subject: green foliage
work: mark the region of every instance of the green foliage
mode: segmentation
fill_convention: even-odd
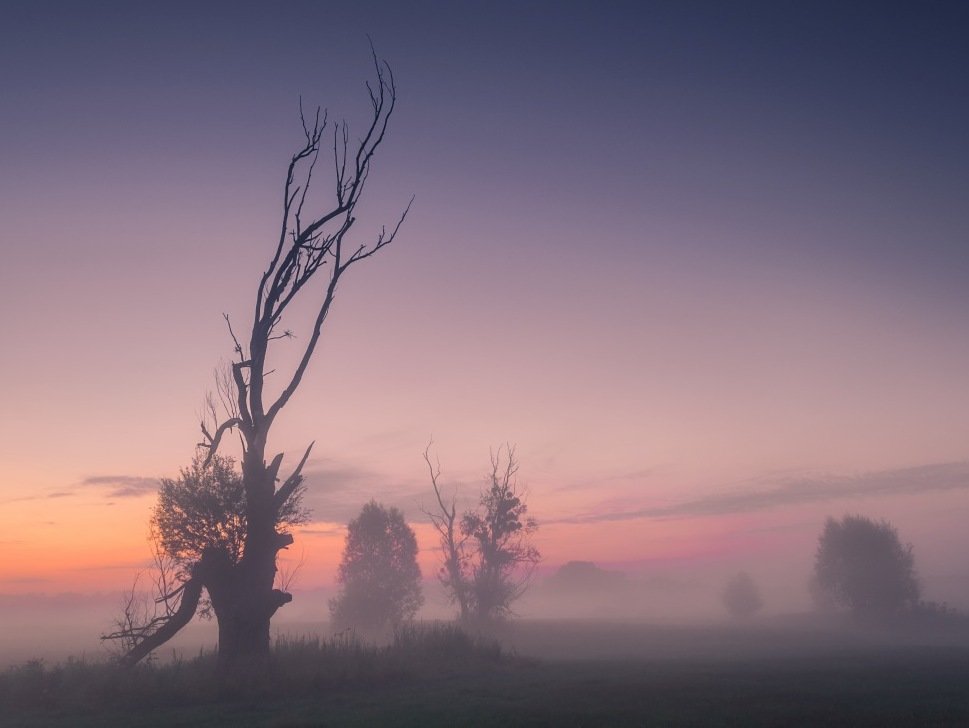
[[[481,494],[478,508],[463,515],[460,526],[464,541],[462,572],[469,573],[466,587],[470,597],[470,614],[480,623],[488,623],[508,616],[511,612],[511,604],[526,591],[535,567],[541,558],[539,551],[530,543],[529,538],[538,528],[537,520],[528,516],[528,508],[519,491],[516,476],[518,469],[514,448],[508,446],[506,450],[506,461],[502,467],[501,451],[492,455],[492,467],[487,488]]]
[[[237,563],[241,557],[246,534],[246,495],[241,474],[236,470],[233,458],[216,455],[206,464],[201,454],[195,457],[188,468],[183,468],[178,479],[162,479],[157,502],[150,524],[151,533],[163,552],[183,567],[201,558],[202,553],[208,549],[216,550],[227,556],[231,563]],[[299,487],[281,508],[277,520],[279,525],[285,527],[305,522],[308,514],[302,505],[303,488]]]
[[[509,660],[498,644],[471,637],[452,624],[429,623],[400,626],[389,644],[380,646],[362,640],[350,631],[329,639],[311,638],[277,639],[271,654],[272,669],[246,678],[221,676],[216,670],[215,654],[205,653],[191,660],[176,659],[166,664],[124,668],[112,662],[94,662],[72,659],[49,668],[37,659],[0,673],[0,712],[19,710],[60,710],[71,714],[115,710],[145,710],[204,705],[229,700],[276,700],[315,696],[321,691],[349,688],[371,688],[449,671],[455,673],[478,671]]]
[[[245,534],[245,492],[241,475],[235,470],[232,458],[215,455],[206,466],[199,454],[188,468],[182,468],[179,479],[162,479],[150,526],[165,554],[184,564],[198,560],[206,549],[216,549],[224,553],[235,564],[241,557]]]
[[[815,581],[818,592],[840,606],[847,608],[857,615],[888,615],[911,609],[919,602],[920,589],[915,573],[912,547],[901,543],[895,528],[886,521],[877,522],[861,516],[845,516],[841,521],[829,518],[820,537],[815,562]]]
[[[500,654],[497,660],[489,647],[446,625],[417,626],[386,647],[376,647],[347,636],[332,640],[304,639],[275,644],[272,669],[244,687],[217,677],[212,655],[147,669],[121,670],[112,665],[78,661],[49,668],[38,662],[0,673],[0,728],[82,728],[184,726],[203,728],[306,728],[321,726],[396,726],[422,728],[433,726],[837,726],[969,726],[969,692],[965,688],[969,656],[965,637],[928,647],[871,644],[869,639],[847,643],[839,636],[821,653],[814,635],[761,634],[772,646],[767,653],[729,657],[717,649],[726,633],[748,641],[751,631],[695,629],[688,632],[690,641],[710,646],[706,657],[683,659],[651,653],[638,659],[617,659],[526,661]],[[578,637],[587,644],[590,636],[579,623],[562,623],[548,638],[558,643]],[[618,637],[624,646],[638,642],[635,627],[626,624]],[[648,641],[655,647],[658,636],[670,633],[665,626]]]
[[[364,506],[359,516],[349,523],[345,548],[338,575],[341,592],[330,604],[333,623],[338,629],[353,628],[365,630],[380,630],[398,625],[414,616],[422,604],[421,574],[417,561],[417,545],[415,533],[406,523],[400,510],[383,506],[374,500]]]

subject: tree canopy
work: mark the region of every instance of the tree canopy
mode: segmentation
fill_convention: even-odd
[[[351,627],[371,631],[378,631],[412,618],[423,603],[420,568],[417,563],[417,543],[415,533],[407,524],[401,511],[396,508],[383,506],[372,499],[348,525],[345,547],[338,574],[341,593],[329,603],[334,626],[339,629]]]
[[[432,465],[428,450],[425,454],[439,510],[426,512],[440,535],[443,560],[440,579],[450,598],[459,604],[461,620],[485,624],[509,616],[514,601],[521,597],[529,586],[535,567],[541,559],[540,552],[530,541],[538,526],[537,521],[528,515],[528,508],[517,480],[518,464],[514,447],[509,445],[491,454],[491,469],[487,477],[487,484],[480,494],[477,508],[466,511],[458,522],[455,502],[445,503],[438,482],[441,467]]]
[[[756,584],[750,575],[746,572],[739,572],[727,582],[722,597],[724,605],[730,615],[737,618],[745,618],[755,615],[763,606],[763,600]]]
[[[903,545],[894,526],[886,521],[877,522],[861,516],[847,515],[840,520],[829,518],[820,536],[815,561],[815,575],[816,589],[838,606],[845,607],[859,615],[887,614],[913,607],[919,602],[920,590],[914,567],[914,557],[911,545]]]
[[[207,549],[219,552],[227,557],[231,563],[238,563],[242,555],[246,531],[246,495],[241,473],[236,469],[234,458],[216,454],[209,459],[198,453],[188,468],[182,468],[179,477],[162,479],[150,526],[152,537],[164,554],[183,566],[199,560]],[[278,512],[277,527],[282,530],[306,521],[308,514],[302,504],[304,487],[301,481]]]

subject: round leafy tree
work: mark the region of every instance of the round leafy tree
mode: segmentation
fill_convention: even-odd
[[[751,617],[763,607],[763,600],[757,587],[750,575],[745,572],[739,572],[728,581],[723,594],[723,603],[730,615],[737,618],[744,618]]]
[[[835,605],[846,607],[857,615],[888,614],[910,608],[918,603],[920,591],[914,568],[914,558],[911,546],[902,544],[894,527],[886,521],[877,522],[861,516],[845,516],[842,520],[828,519],[819,540],[815,563],[815,589],[830,599]]]
[[[151,534],[163,553],[184,568],[200,560],[206,552],[217,552],[233,564],[238,563],[242,556],[246,533],[246,495],[242,476],[231,457],[216,455],[207,461],[199,454],[188,468],[183,468],[178,479],[162,479],[150,526]],[[275,524],[282,529],[305,522],[308,516],[302,504],[303,488],[301,482],[281,506]]]
[[[417,543],[415,533],[406,523],[400,510],[393,507],[388,508],[372,500],[363,507],[358,517],[349,523],[344,552],[337,579],[342,591],[329,603],[333,624],[337,629],[354,628],[366,631],[379,631],[412,618],[423,603],[420,568],[417,563]]]

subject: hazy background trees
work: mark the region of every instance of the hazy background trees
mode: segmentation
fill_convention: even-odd
[[[370,633],[378,633],[413,618],[424,601],[421,584],[421,574],[417,561],[418,548],[415,533],[407,524],[401,511],[393,507],[389,508],[371,500],[348,525],[345,547],[337,578],[341,591],[330,603],[332,625],[337,629],[353,628]]]
[[[752,616],[763,608],[763,600],[760,591],[753,579],[747,572],[742,571],[736,574],[728,580],[722,595],[723,604],[731,616],[737,618],[747,618]]]
[[[628,586],[628,580],[622,572],[610,571],[601,568],[591,561],[573,560],[562,565],[550,576],[544,581],[544,587],[549,590],[560,593],[563,597],[570,597],[577,593],[601,593],[614,594],[619,593]]]
[[[914,566],[914,557],[911,545],[903,545],[894,526],[886,521],[878,522],[858,515],[846,515],[840,520],[829,517],[819,538],[815,561],[814,590],[816,595],[861,616],[884,616],[915,607],[919,603],[920,589]]]
[[[514,446],[507,445],[491,453],[491,468],[476,507],[465,511],[458,522],[455,496],[445,500],[440,488],[440,465],[432,464],[428,450],[425,455],[438,508],[426,511],[439,535],[443,562],[439,577],[450,599],[459,605],[460,620],[481,626],[493,623],[511,614],[513,603],[526,592],[541,555],[530,539],[538,527],[537,521],[528,515],[528,508],[517,480],[519,467]]]

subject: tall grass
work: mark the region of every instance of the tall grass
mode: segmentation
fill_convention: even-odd
[[[36,708],[91,711],[132,706],[141,708],[195,705],[227,699],[261,699],[308,696],[353,686],[367,687],[427,676],[478,671],[509,659],[498,643],[470,635],[451,623],[415,623],[397,628],[390,643],[379,645],[363,640],[350,631],[331,637],[278,638],[273,647],[269,668],[248,674],[220,675],[216,669],[216,655],[203,652],[193,659],[174,659],[166,664],[148,663],[127,670],[113,663],[72,659],[50,667],[36,659],[0,673],[0,705],[13,709]]]

